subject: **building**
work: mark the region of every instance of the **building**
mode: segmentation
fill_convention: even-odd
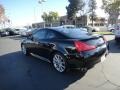
[[[76,25],[76,27],[80,27],[88,25],[88,26],[92,26],[92,20],[88,17],[90,16],[85,16],[77,17],[76,20],[70,20],[66,17],[68,16],[61,16],[59,20],[59,21],[51,23],[44,23],[46,22],[36,23],[32,24],[32,27],[35,28],[39,28],[50,27],[54,27],[62,25]],[[106,19],[101,17],[96,17],[98,18],[94,19],[93,26],[96,27],[102,27],[106,26]]]
[[[118,18],[117,23],[120,23],[120,19],[119,20]]]

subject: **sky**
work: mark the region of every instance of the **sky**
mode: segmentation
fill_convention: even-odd
[[[41,4],[38,3],[39,0],[0,0],[0,4],[2,4],[3,5],[5,9],[6,15],[11,21],[12,26],[17,26],[30,25],[32,23],[36,22],[40,22],[42,21],[41,16],[43,12],[55,11],[59,13],[59,17],[60,16],[66,15],[66,9],[65,7],[69,4],[68,1],[69,0],[46,0],[46,2],[44,2]],[[103,17],[105,16],[104,11],[100,9],[101,5],[102,5],[102,1],[100,0],[96,0],[97,2],[98,9],[96,11],[98,15]]]

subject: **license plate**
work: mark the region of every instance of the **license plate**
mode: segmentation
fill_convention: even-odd
[[[101,58],[101,62],[104,62],[106,58],[105,55],[105,53]]]

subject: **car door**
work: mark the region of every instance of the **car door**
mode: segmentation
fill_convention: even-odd
[[[37,47],[38,47],[37,49],[38,51],[37,50],[38,53],[37,54],[43,57],[48,59],[51,51],[52,51],[53,48],[55,44],[54,41],[55,43],[56,36],[55,32],[53,30],[45,29],[43,30],[45,35],[44,35],[45,36],[41,38],[39,37],[38,41],[39,43]],[[43,35],[43,33],[41,34]]]
[[[40,29],[40,30],[33,34],[33,42],[34,44],[33,49],[33,53],[36,54],[41,55],[39,56],[44,56],[44,48],[43,50],[44,46],[45,38],[47,33],[46,32],[44,29]]]
[[[44,53],[44,57],[47,58],[51,57],[50,56],[50,54],[53,50],[56,44],[56,40],[58,37],[57,38],[57,33],[53,30],[46,29],[45,31],[47,31],[46,40],[45,38],[43,49]]]

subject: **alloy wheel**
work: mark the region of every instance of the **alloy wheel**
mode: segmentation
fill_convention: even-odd
[[[26,48],[23,44],[21,48],[23,53],[24,54],[26,55],[27,53]]]
[[[53,58],[53,64],[56,70],[60,72],[64,72],[66,68],[66,64],[64,59],[61,55],[57,54],[55,54]]]

